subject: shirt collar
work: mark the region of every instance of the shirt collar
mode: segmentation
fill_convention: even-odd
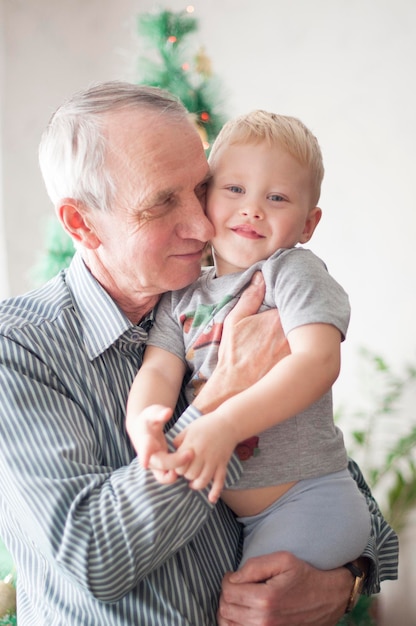
[[[142,320],[138,328],[129,320],[106,291],[93,276],[85,265],[80,252],[76,252],[67,271],[66,282],[72,294],[74,305],[78,315],[83,332],[83,338],[88,356],[92,360],[101,354],[113,344],[127,331],[134,329],[140,332],[143,328],[143,342],[147,337],[147,331],[152,324],[154,315],[153,310]]]

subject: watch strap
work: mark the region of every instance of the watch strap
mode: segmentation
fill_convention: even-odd
[[[358,566],[350,562],[342,566],[349,570],[354,578],[354,582],[345,613],[351,612],[356,605],[361,594],[363,588],[365,577],[365,572],[361,570]]]

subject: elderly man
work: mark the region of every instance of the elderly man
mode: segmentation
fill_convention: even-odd
[[[79,248],[69,268],[37,291],[3,302],[0,308],[0,378],[2,398],[0,420],[0,533],[14,557],[18,573],[18,626],[59,626],[206,625],[295,624],[333,625],[356,596],[364,576],[367,593],[379,590],[379,580],[396,576],[397,540],[367,492],[373,520],[373,538],[357,565],[365,572],[343,568],[322,573],[289,554],[277,553],[248,562],[237,574],[225,573],[237,568],[240,530],[225,504],[210,505],[206,492],[194,492],[182,478],[173,485],[161,485],[139,465],[125,431],[125,404],[131,382],[140,364],[155,305],[164,291],[184,287],[198,276],[203,248],[214,232],[204,213],[205,186],[210,175],[201,142],[184,109],[173,97],[157,89],[122,83],[105,83],[74,95],[55,112],[42,139],[39,153],[42,172],[59,220]],[[278,357],[281,335],[275,311],[255,316],[263,296],[261,279],[249,287],[227,321],[220,362],[197,402],[202,413],[259,379]],[[172,436],[189,422],[195,407],[186,408],[182,401]],[[242,471],[237,458],[230,462],[226,483],[231,486]],[[351,469],[360,482],[360,471],[352,464]],[[258,359],[248,358],[255,349]]]

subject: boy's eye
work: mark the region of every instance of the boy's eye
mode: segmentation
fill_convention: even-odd
[[[269,199],[273,201],[274,202],[281,202],[285,200],[286,199],[282,196],[278,194],[273,194],[269,196]]]
[[[235,185],[232,185],[227,187],[228,190],[233,193],[243,193],[243,188],[239,186]]]

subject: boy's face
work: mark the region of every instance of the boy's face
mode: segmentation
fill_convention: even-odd
[[[215,237],[211,240],[215,257],[217,275],[239,271],[260,260],[266,259],[278,249],[292,247],[298,243],[305,243],[310,239],[321,216],[321,210],[311,204],[311,183],[309,170],[300,164],[280,146],[270,146],[265,142],[255,144],[236,144],[222,148],[217,156],[207,197],[207,215],[215,229]]]

